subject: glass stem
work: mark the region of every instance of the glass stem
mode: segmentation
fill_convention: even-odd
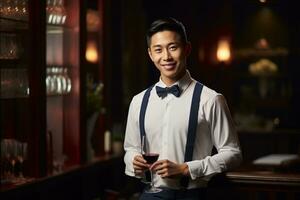
[[[151,188],[155,187],[154,186],[153,176],[153,172],[154,171],[150,170],[151,180]]]

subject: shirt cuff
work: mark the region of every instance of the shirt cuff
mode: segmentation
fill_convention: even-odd
[[[191,179],[194,180],[199,177],[203,176],[203,174],[198,174],[200,173],[198,172],[203,170],[199,169],[199,164],[195,163],[197,162],[192,161],[190,162],[186,162],[186,163],[188,166],[189,171]]]

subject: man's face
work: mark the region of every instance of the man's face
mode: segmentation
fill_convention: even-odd
[[[180,79],[185,73],[186,67],[186,58],[190,51],[190,45],[189,43],[185,45],[180,41],[180,35],[175,32],[171,31],[162,31],[154,34],[151,38],[150,43],[150,47],[148,48],[148,52],[151,59],[157,68],[160,72],[162,80],[166,85],[170,85],[174,83]]]

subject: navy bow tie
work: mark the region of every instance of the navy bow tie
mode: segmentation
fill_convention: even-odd
[[[181,93],[180,89],[178,85],[174,85],[170,87],[161,88],[163,87],[156,86],[156,91],[158,96],[163,98],[167,96],[168,93],[172,93],[174,96],[179,97]]]

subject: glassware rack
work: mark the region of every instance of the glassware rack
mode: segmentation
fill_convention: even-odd
[[[27,45],[25,41],[27,36],[28,30],[28,5],[26,0],[15,1],[9,0],[2,0],[0,3],[0,54],[1,66],[0,70],[1,77],[0,98],[2,99],[11,98],[28,97],[29,93],[29,87],[27,69],[28,63],[23,61],[25,52],[23,47]]]

